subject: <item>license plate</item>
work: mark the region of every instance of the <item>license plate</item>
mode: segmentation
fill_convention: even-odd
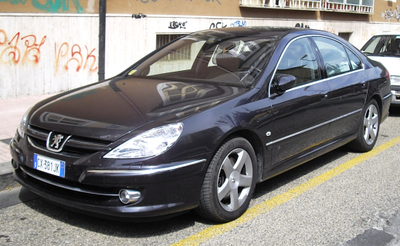
[[[64,178],[65,176],[65,162],[40,155],[36,154],[34,154],[33,164],[33,168],[40,171],[60,177]]]

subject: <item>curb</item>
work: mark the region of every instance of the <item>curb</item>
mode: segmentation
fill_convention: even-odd
[[[10,174],[6,174],[0,175],[0,192],[5,190],[9,190],[18,187],[22,186],[14,179],[13,174],[14,173],[8,173]]]
[[[10,162],[3,162],[5,163],[0,163],[0,192],[5,190],[9,190],[16,187],[20,187],[20,185],[13,177],[13,169]]]
[[[13,171],[13,170],[12,166],[10,162],[2,162],[4,163],[0,163],[0,176],[14,172]]]

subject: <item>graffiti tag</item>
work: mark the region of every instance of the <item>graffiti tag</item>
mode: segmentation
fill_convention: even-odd
[[[309,30],[310,26],[308,25],[304,25],[304,23],[298,23],[294,26],[297,28],[308,28]]]
[[[171,21],[169,27],[167,28],[172,29],[186,29],[186,27],[187,21],[183,22]]]
[[[70,63],[76,64],[76,72],[80,72],[81,68],[86,69],[88,66],[89,60],[92,59],[89,70],[91,72],[97,71],[97,67],[94,67],[96,63],[96,56],[92,54],[96,49],[92,49],[89,53],[89,50],[85,44],[86,54],[87,56],[83,55],[81,47],[77,44],[70,46],[67,42],[63,42],[57,51],[57,43],[54,44],[55,50],[55,66],[57,72],[60,63],[64,64],[63,67],[68,71]]]
[[[7,34],[4,30],[0,29],[0,62],[5,63],[11,63],[15,65],[22,64],[29,62],[36,64],[40,63],[42,51],[42,47],[47,44],[47,36],[43,36],[41,39],[32,34],[23,36],[18,31],[10,40]],[[67,42],[63,42],[58,48],[56,43],[54,44],[55,64],[56,72],[61,65],[66,70],[68,70],[70,66],[76,66],[76,72],[87,69],[89,72],[93,72],[97,70],[96,62],[97,58],[95,54],[95,48],[90,49],[85,45],[83,50],[80,45],[76,44],[71,45]]]
[[[83,12],[83,8],[80,4],[79,0],[50,0],[46,0],[45,3],[42,3],[38,0],[31,0],[31,4],[36,8],[40,10],[42,10],[53,13],[58,13],[60,10],[65,11],[69,11],[70,9],[70,1],[72,1],[73,4],[77,13],[81,13]],[[0,0],[0,2],[9,2],[13,4],[21,4],[25,5],[27,2],[27,0]]]
[[[219,22],[215,23],[211,23],[211,24],[209,28],[209,29],[222,28],[226,28],[227,26],[227,24],[225,24],[225,26],[223,22]]]
[[[247,22],[245,21],[238,21],[240,20],[236,21],[230,24],[231,27],[242,27],[247,26]]]
[[[221,4],[222,3],[218,0],[204,0],[209,3],[212,2],[212,3],[215,2],[219,4],[220,6]],[[150,2],[150,1],[150,0],[140,0],[141,4],[142,3],[146,4]],[[157,0],[151,0],[151,1],[152,2],[156,3],[159,1]],[[193,0],[190,0],[190,2],[193,2]],[[139,0],[135,0],[138,1],[139,1]],[[174,0],[169,0],[172,1]],[[185,0],[187,1],[189,0]]]
[[[385,12],[382,12],[382,18],[387,19],[389,21],[393,18],[398,20],[399,22],[400,18],[400,15],[399,6],[397,6],[394,11],[390,9],[391,10],[385,10]]]
[[[35,35],[28,35],[21,38],[20,32],[16,33],[11,40],[7,43],[7,35],[5,31],[0,29],[0,45],[7,45],[0,53],[0,60],[7,62],[12,62],[16,64],[27,61],[31,61],[35,63],[38,63],[40,59],[40,47],[44,44],[46,40],[46,36],[45,35],[39,43]]]

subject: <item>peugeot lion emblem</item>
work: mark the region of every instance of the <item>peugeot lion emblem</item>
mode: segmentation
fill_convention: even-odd
[[[59,149],[59,145],[62,140],[64,137],[63,135],[59,134],[54,136],[52,141],[54,142],[51,145],[52,149],[54,147],[55,149]]]
[[[58,133],[50,132],[48,136],[46,146],[48,150],[55,152],[61,152],[64,146],[67,141],[71,136],[66,137],[63,135]]]

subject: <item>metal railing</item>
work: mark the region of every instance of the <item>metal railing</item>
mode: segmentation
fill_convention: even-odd
[[[245,7],[268,8],[274,8],[272,9],[280,8],[291,9],[306,10],[321,11],[344,12],[352,13],[369,14],[373,14],[374,10],[374,0],[240,0],[240,6]]]

